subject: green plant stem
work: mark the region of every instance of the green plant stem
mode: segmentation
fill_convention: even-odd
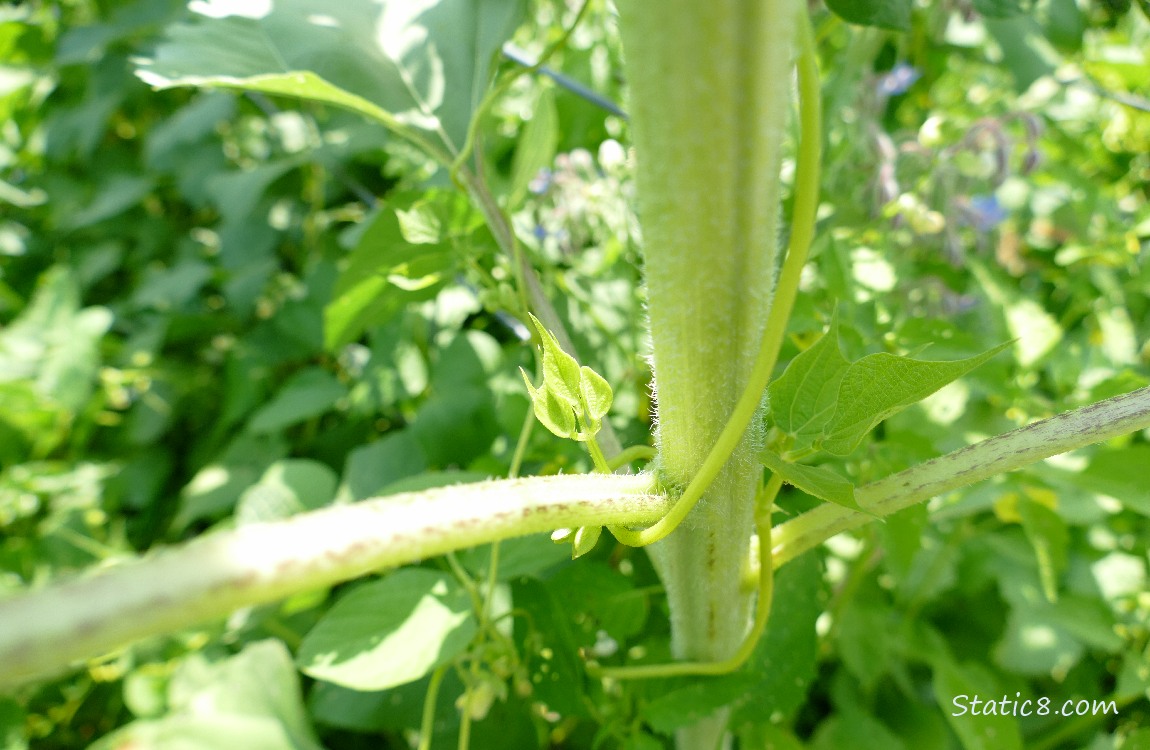
[[[599,473],[609,474],[612,470],[611,466],[594,436],[587,438],[587,442],[588,451],[592,459],[594,470]]]
[[[861,487],[855,491],[856,501],[872,516],[827,503],[780,525],[775,531],[773,557],[776,568],[818,546],[834,535],[850,530],[918,503],[996,475],[1014,470],[1043,459],[1135,431],[1150,428],[1150,386],[1046,419],[966,447]]]
[[[801,6],[796,0],[720,0],[702,5],[692,0],[629,0],[618,3],[636,164],[637,199],[642,233],[658,423],[658,480],[679,495],[697,478],[751,382],[774,291],[778,260],[779,172],[791,95],[795,26]],[[698,478],[699,499],[680,511],[684,518],[674,533],[647,548],[667,592],[674,659],[712,663],[730,658],[745,640],[753,597],[741,584],[755,523],[754,500],[761,484],[761,467],[755,462],[760,432],[732,428],[734,448],[721,447],[707,472],[717,470],[712,479]],[[715,750],[726,733],[727,711],[722,709],[675,733],[679,750]],[[753,399],[749,422],[762,397],[761,388]]]
[[[588,673],[597,676],[619,679],[640,679],[695,675],[706,676],[727,674],[738,670],[751,655],[765,631],[769,618],[773,593],[773,569],[771,553],[771,517],[774,501],[782,485],[782,477],[775,473],[761,491],[756,503],[756,527],[760,542],[759,553],[758,595],[754,623],[737,651],[728,659],[711,662],[683,662],[615,667],[599,667],[588,664]]]
[[[0,601],[0,690],[56,673],[75,661],[99,656],[136,640],[218,618],[240,608],[271,602],[299,592],[328,586],[381,569],[496,540],[568,527],[607,523],[647,523],[665,514],[670,501],[653,493],[650,476],[594,474],[500,480],[402,494],[319,510],[276,522],[256,524],[205,535],[183,545]]]
[[[814,234],[817,215],[822,133],[819,77],[812,30],[805,14],[800,26],[800,52],[798,60],[800,141],[796,168],[795,195],[790,238],[786,258],[776,288],[768,319],[748,382],[723,429],[703,463],[668,515],[649,528],[638,530],[615,527],[609,529],[621,543],[631,546],[645,546],[666,537],[685,519],[732,455],[757,411],[776,364]]]
[[[421,721],[419,746],[417,750],[430,750],[432,738],[434,733],[434,720],[439,689],[446,671],[450,666],[445,663],[433,671],[425,696]]]
[[[641,460],[650,461],[657,455],[657,451],[653,447],[645,445],[634,445],[624,449],[608,461],[610,471],[615,471],[629,464],[634,461]]]

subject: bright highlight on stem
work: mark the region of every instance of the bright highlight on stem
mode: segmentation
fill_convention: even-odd
[[[595,474],[500,480],[401,494],[348,505],[334,506],[277,522],[254,524],[204,536],[145,558],[99,570],[93,574],[0,601],[0,689],[50,675],[78,660],[93,658],[147,636],[172,631],[226,615],[239,608],[261,604],[458,549],[527,534],[602,523],[646,523],[664,515],[669,500],[653,493],[651,476]]]

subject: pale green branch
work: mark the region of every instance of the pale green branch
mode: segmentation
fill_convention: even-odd
[[[1150,428],[1150,386],[1043,420],[958,450],[858,488],[855,493],[856,502],[874,516],[830,504],[822,505],[775,528],[773,557],[776,567],[819,545],[834,535],[850,530],[918,503],[996,475],[1018,469],[1043,459],[1138,430]]]
[[[240,608],[271,602],[293,594],[339,583],[365,574],[482,543],[554,529],[604,523],[648,523],[667,513],[668,499],[653,493],[650,476],[604,474],[522,478],[446,487],[327,508],[276,522],[257,524],[207,534],[188,543],[0,601],[0,690],[57,673],[76,661],[96,657],[134,641],[222,617]]]

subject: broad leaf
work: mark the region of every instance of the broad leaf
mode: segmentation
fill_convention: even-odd
[[[475,632],[476,626],[467,593],[447,574],[420,568],[401,569],[383,579],[358,586],[336,603],[303,640],[297,658],[301,670],[313,677],[360,690],[380,690],[416,680],[441,664],[449,662],[467,646]]]
[[[1068,562],[1069,532],[1065,522],[1055,509],[1028,497],[1024,497],[1019,500],[1018,509],[1022,526],[1035,552],[1044,594],[1048,602],[1055,602],[1058,598],[1058,579],[1065,570]]]
[[[854,484],[840,477],[826,467],[806,466],[788,462],[773,452],[766,450],[759,453],[759,458],[767,468],[781,475],[783,480],[792,485],[813,496],[851,509],[866,512],[857,503],[854,497]]]
[[[212,664],[201,654],[191,655],[180,665],[167,688],[167,714],[160,718],[135,721],[89,746],[93,750],[118,750],[131,747],[178,748],[185,750],[212,750],[223,747],[240,747],[264,750],[322,750],[310,725],[300,697],[299,680],[286,647],[280,641],[266,640],[248,644],[239,654]]]
[[[974,357],[950,362],[936,362],[912,359],[884,353],[870,355],[851,364],[840,383],[835,414],[827,426],[823,448],[832,454],[845,455],[854,450],[866,434],[886,418],[921,400],[980,365],[1011,344],[1007,342]]]
[[[346,0],[334,4],[325,0],[276,0],[259,9],[238,0],[217,0],[198,4],[204,17],[172,27],[152,58],[139,69],[138,76],[155,87],[212,86],[263,92],[331,104],[364,114],[392,128],[418,134],[446,156],[453,157],[463,146],[471,117],[486,91],[493,56],[523,19],[523,0]]]
[[[913,3],[909,0],[828,0],[827,7],[834,13],[850,23],[866,26],[874,26],[899,31],[909,31]]]
[[[379,212],[359,237],[352,252],[347,258],[334,288],[331,301],[324,309],[324,330],[325,346],[330,350],[337,350],[359,338],[369,328],[384,324],[400,312],[410,303],[431,299],[449,279],[454,263],[448,247],[443,244],[412,243],[406,237],[397,212],[386,209]]]
[[[546,89],[540,94],[531,117],[524,126],[513,158],[510,194],[510,206],[517,206],[528,191],[532,189],[532,183],[541,171],[550,166],[557,150],[560,134],[559,118],[552,89]]]
[[[241,497],[236,510],[236,520],[239,524],[271,521],[286,518],[296,514],[328,505],[334,498],[338,480],[334,471],[325,464],[310,459],[289,459],[272,463],[258,483],[247,489]]]
[[[694,724],[723,707],[741,699],[753,689],[757,682],[754,676],[740,673],[727,676],[698,678],[683,686],[658,697],[643,706],[640,716],[656,731],[669,734],[682,727]]]
[[[1019,0],[973,0],[973,7],[976,12],[985,17],[992,18],[1006,18],[1022,14],[1023,10]]]
[[[745,668],[758,680],[732,715],[731,726],[736,730],[745,725],[761,722],[763,717],[781,716],[781,723],[789,723],[806,700],[807,692],[816,677],[819,643],[815,622],[825,610],[826,593],[821,560],[817,554],[805,554],[776,572],[771,616],[767,629]]]
[[[255,413],[248,425],[250,431],[257,433],[273,432],[323,414],[333,407],[338,400],[346,395],[346,387],[333,375],[318,367],[312,367],[301,371],[284,385],[274,398]]]
[[[838,385],[850,364],[842,354],[838,341],[837,315],[831,322],[825,334],[807,349],[794,358],[781,376],[771,383],[769,390],[772,420],[779,429],[793,437],[793,448],[800,449],[809,445],[821,433],[822,428],[834,413]]]
[[[1011,716],[985,713],[987,696],[1001,696],[1007,693],[982,669],[975,666],[960,666],[941,656],[934,663],[933,688],[936,700],[951,727],[958,736],[964,750],[1021,750],[1022,742],[1017,721]],[[977,697],[984,702],[980,705],[974,705],[973,701]]]

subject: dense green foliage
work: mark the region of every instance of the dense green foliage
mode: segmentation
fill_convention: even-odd
[[[614,389],[608,420],[622,445],[647,444],[651,430],[641,279],[626,121],[497,55],[506,35],[535,56],[556,43],[546,64],[614,101],[626,100],[614,19],[604,4],[443,2],[438,32],[460,53],[411,88],[412,103],[389,132],[365,104],[303,87],[337,107],[287,98],[296,82],[270,82],[262,92],[148,87],[199,72],[253,32],[255,19],[192,22],[182,2],[76,0],[0,7],[0,596],[204,532],[409,489],[498,476],[591,470],[584,447],[538,428],[520,368],[542,380],[527,324],[524,279],[489,216],[427,152],[450,162],[463,153],[474,113],[481,191],[499,203],[580,356]],[[1146,435],[1136,433],[901,512],[789,563],[778,574],[769,631],[745,669],[727,677],[629,682],[589,678],[582,662],[665,662],[669,654],[665,598],[646,554],[604,539],[578,561],[545,537],[514,540],[238,613],[229,620],[147,641],[0,700],[0,749],[141,746],[303,748],[410,747],[431,717],[434,747],[547,747],[667,747],[675,729],[728,703],[742,748],[1138,748],[1150,743],[1150,582]],[[1013,339],[1008,351],[870,431],[818,424],[838,447],[816,467],[859,485],[1021,424],[1150,383],[1150,20],[1121,3],[943,3],[929,9],[839,1],[835,12],[902,32],[852,26],[822,9],[814,17],[824,81],[827,150],[818,233],[778,372],[833,325],[845,366],[893,354],[961,361]],[[343,67],[292,22],[332,4],[292,0],[270,32],[306,66],[351,89],[378,74],[380,97],[395,96],[378,59]],[[1004,717],[952,716],[955,695],[1116,701],[1116,715]],[[780,495],[780,521],[819,502],[791,487]],[[347,23],[370,40],[372,27],[348,9]],[[425,106],[438,111],[443,129],[421,125]],[[776,435],[810,426],[775,419]],[[489,70],[500,96],[484,100]]]

